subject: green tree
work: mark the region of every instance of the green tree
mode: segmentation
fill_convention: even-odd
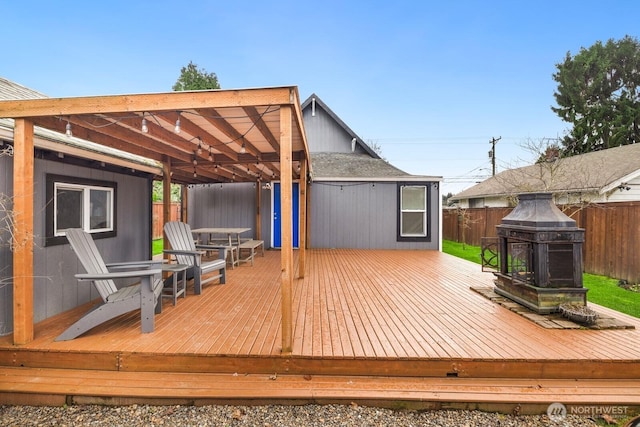
[[[579,154],[617,146],[640,142],[640,101],[638,91],[640,84],[640,44],[636,38],[626,36],[620,40],[609,39],[604,45],[600,40],[588,49],[582,48],[574,57],[568,51],[563,62],[556,65],[557,71],[552,78],[559,84],[554,95],[558,106],[551,109],[563,120],[573,125],[562,141],[564,154],[569,155]]]
[[[180,76],[172,88],[175,91],[202,90],[221,89],[215,73],[208,73],[203,69],[199,68],[191,60],[188,65],[181,68]],[[162,181],[154,181],[153,186],[153,201],[163,201],[163,185]],[[171,184],[171,202],[179,202],[181,197],[181,186],[177,184]]]
[[[204,69],[198,68],[198,66],[191,61],[186,67],[182,67],[181,70],[180,76],[172,88],[175,91],[200,90],[220,89],[220,87],[216,73],[207,73]]]
[[[163,201],[163,182],[158,180],[153,182],[153,187],[152,198],[153,202],[159,202]],[[171,202],[179,202],[181,199],[181,186],[177,184],[171,184]]]

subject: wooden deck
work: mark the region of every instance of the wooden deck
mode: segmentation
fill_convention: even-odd
[[[53,342],[54,338],[88,308],[81,307],[36,324],[34,342],[13,347],[10,336],[0,337],[0,403],[111,401],[150,401],[207,402],[239,399],[243,401],[324,401],[347,400],[420,402],[423,407],[431,405],[529,404],[544,407],[554,401],[640,405],[640,320],[591,304],[597,310],[637,327],[631,330],[574,330],[546,329],[472,291],[470,287],[492,286],[493,275],[481,272],[480,266],[434,251],[309,250],[305,278],[294,280],[294,342],[292,354],[281,354],[280,253],[269,250],[254,263],[228,270],[227,285],[207,285],[199,297],[191,292],[174,307],[166,300],[161,314],[156,316],[155,332],[141,335],[138,311],[104,324],[73,341]]]

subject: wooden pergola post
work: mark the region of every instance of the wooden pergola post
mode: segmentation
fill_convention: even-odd
[[[300,191],[299,203],[300,207],[299,210],[300,214],[299,223],[299,254],[298,275],[299,279],[305,277],[306,254],[306,245],[307,247],[306,239],[307,235],[306,231],[307,225],[307,199],[306,195],[307,189],[307,159],[302,159],[300,166],[300,181],[299,185]]]
[[[262,240],[261,225],[261,203],[262,199],[261,194],[261,187],[260,182],[256,182],[256,213],[255,224],[256,234],[255,238],[258,240]]]
[[[288,354],[292,352],[293,317],[292,308],[293,258],[292,177],[292,113],[290,105],[280,105],[280,153],[281,175],[281,268],[282,273],[281,280],[282,333],[282,353]]]
[[[33,341],[34,335],[33,302],[33,248],[34,158],[34,127],[33,122],[27,119],[15,119],[14,138],[13,205],[13,248],[13,340],[16,345],[26,344]]]
[[[163,163],[163,216],[162,220],[163,240],[163,249],[169,249],[169,244],[168,240],[164,234],[164,224],[170,221],[171,217],[171,162],[170,158],[165,156]],[[168,259],[170,256],[165,254],[164,257]]]

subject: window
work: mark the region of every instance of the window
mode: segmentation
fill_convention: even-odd
[[[398,241],[429,241],[430,237],[430,223],[428,214],[430,203],[430,197],[429,186],[425,184],[410,184],[399,184],[398,189],[399,212],[398,223]]]
[[[45,246],[66,243],[65,230],[71,228],[80,228],[92,234],[94,238],[110,237],[115,235],[115,219],[116,183],[53,175],[47,175],[47,236]]]

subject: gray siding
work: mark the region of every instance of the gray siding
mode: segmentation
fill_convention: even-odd
[[[227,183],[225,184],[210,184],[193,186],[189,188],[188,205],[188,222],[192,228],[211,227],[230,227],[251,228],[251,232],[242,235],[242,237],[251,238],[256,238],[255,222],[256,218],[256,183]],[[263,220],[262,226],[263,240],[266,232],[264,217],[266,212],[266,225],[269,220],[270,205],[268,200],[265,210],[265,198],[269,200],[270,192],[261,189],[262,204],[261,209]]]
[[[430,185],[431,197],[431,242],[397,242],[397,183],[379,182],[314,182],[311,188],[311,198],[312,212],[310,221],[310,245],[314,248],[352,248],[375,249],[438,249],[438,191],[436,185]]]
[[[316,114],[313,116],[310,108],[303,111],[303,119],[308,139],[309,148],[310,152],[328,152],[351,153],[351,143],[353,136],[331,118],[329,114],[321,108],[316,108]],[[358,144],[355,151],[357,153],[366,153]]]
[[[100,168],[93,169],[50,161],[36,159],[34,168],[34,321],[37,322],[97,298],[98,295],[89,283],[76,281],[74,274],[84,271],[68,244],[45,247],[45,212],[47,203],[46,196],[46,173],[117,182],[117,237],[95,240],[105,262],[129,261],[150,259],[151,200],[149,179],[108,172]],[[12,313],[6,307],[12,304],[12,294],[9,290],[0,291],[0,321],[10,325],[12,331]],[[0,185],[0,190],[5,194],[12,194],[12,173],[11,161],[6,168],[5,159],[0,159],[3,177],[10,175]],[[0,247],[0,256],[4,265],[11,265],[12,261],[4,261],[12,256],[5,249]],[[132,282],[118,282],[119,287]]]
[[[13,270],[11,252],[9,246],[11,239],[11,235],[6,211],[0,210],[0,335],[5,335],[12,332],[13,302],[13,289],[12,284]],[[12,162],[10,157],[0,156],[0,209],[3,209],[2,206],[11,209],[10,204],[11,200],[9,196],[13,186],[13,171]]]

